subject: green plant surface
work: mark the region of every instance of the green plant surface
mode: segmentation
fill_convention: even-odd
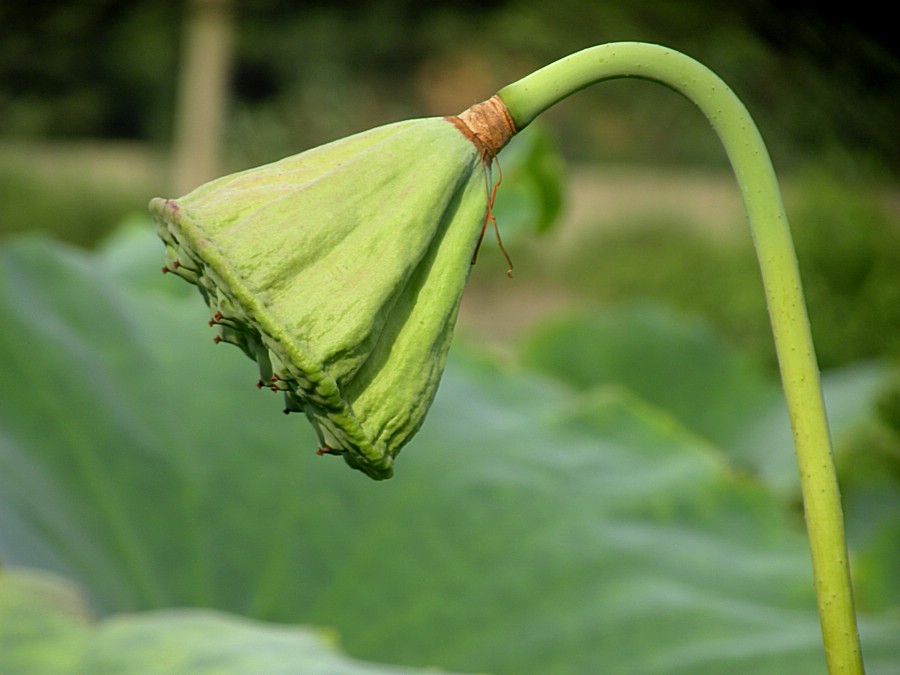
[[[734,350],[704,322],[647,302],[617,308],[599,308],[589,313],[581,311],[546,322],[525,336],[520,347],[521,360],[531,368],[555,377],[580,390],[613,384],[624,387],[650,404],[666,411],[708,442],[724,448],[731,447],[745,425],[782,398],[777,382],[755,362]]]
[[[508,240],[527,233],[532,235],[545,233],[555,225],[562,209],[564,188],[564,165],[550,133],[541,124],[536,124],[513,137],[499,160],[495,160],[497,178],[502,177],[503,188],[498,191],[493,208],[498,223],[502,223],[502,232],[504,239]]]
[[[0,350],[0,556],[6,564],[47,569],[86,588],[92,608],[114,626],[128,625],[120,613],[177,607],[209,608],[259,620],[328,627],[354,659],[469,672],[762,673],[823,671],[824,661],[805,540],[794,513],[766,483],[739,471],[719,444],[697,432],[696,418],[678,409],[666,410],[623,382],[580,390],[521,365],[505,367],[456,345],[432,413],[404,456],[404,471],[389,484],[369,482],[334,458],[315,456],[315,439],[308,425],[273,411],[270,391],[257,391],[240,352],[214,346],[201,302],[155,275],[160,249],[145,223],[110,240],[98,253],[85,253],[41,239],[10,240],[0,252]],[[895,606],[860,613],[862,640],[869,673],[888,675],[900,668],[895,640],[900,624]],[[687,359],[686,338],[660,321],[655,349]],[[736,369],[733,394],[721,383],[718,395],[737,402],[766,385]],[[591,348],[596,360],[619,358],[612,346]],[[727,423],[708,418],[717,438],[728,438]],[[235,617],[223,617],[222,634],[245,625]],[[156,612],[137,622],[151,631]]]
[[[598,387],[619,386],[672,416],[703,439],[726,452],[730,463],[757,476],[787,503],[800,499],[794,457],[784,449],[791,446],[790,427],[778,382],[766,368],[734,348],[712,329],[711,323],[649,302],[618,306],[597,307],[594,312],[572,312],[544,323],[525,336],[519,347],[520,360],[530,368],[553,377],[583,392]],[[840,442],[836,448],[838,461],[853,452],[857,429],[872,413],[890,368],[880,361],[864,361],[823,373],[823,385],[830,403],[830,428]]]
[[[698,106],[722,142],[740,189],[760,268],[784,392],[792,429],[827,666],[830,673],[864,673],[841,502],[821,383],[793,241],[782,202],[781,191],[766,147],[748,110],[724,81],[702,64],[673,49],[640,42],[616,42],[583,49],[550,64],[501,89],[497,95],[505,104],[515,127],[521,129],[547,109],[581,89],[609,79],[634,78],[655,81],[679,93]]]
[[[411,675],[423,670],[384,666],[352,660],[339,653],[332,633],[300,626],[277,626],[205,609],[172,609],[120,615],[102,620],[93,617],[80,590],[64,580],[47,573],[30,570],[0,570],[0,672],[22,675],[50,673],[61,675],[84,673],[101,674],[189,673],[195,674],[250,673],[284,674],[293,673],[345,673],[349,675]]]

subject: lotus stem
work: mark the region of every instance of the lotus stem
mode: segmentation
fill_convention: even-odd
[[[831,675],[864,673],[856,621],[840,497],[821,385],[793,244],[777,180],[764,142],[744,105],[719,77],[694,59],[658,45],[625,42],[607,44],[583,50],[551,64],[498,91],[519,131],[547,108],[591,84],[616,78],[637,78],[655,81],[684,95],[702,110],[723,143],[739,185],[761,270],[786,402],[792,427],[826,661]]]

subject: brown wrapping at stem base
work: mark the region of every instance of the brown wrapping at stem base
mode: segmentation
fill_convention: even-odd
[[[478,147],[484,161],[490,162],[517,132],[514,122],[501,98],[496,95],[486,101],[473,106],[458,115],[446,118],[455,125]]]

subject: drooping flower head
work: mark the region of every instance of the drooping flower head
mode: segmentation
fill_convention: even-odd
[[[435,395],[444,367],[462,293],[489,209],[486,175],[496,154],[516,131],[501,99],[495,97],[454,117],[418,119],[382,126],[267,165],[214,180],[176,200],[155,198],[149,206],[168,257],[164,268],[197,285],[209,308],[218,340],[234,344],[259,365],[260,385],[284,393],[285,412],[305,412],[319,437],[320,453],[343,455],[348,464],[379,480],[392,476],[394,457],[419,429]]]

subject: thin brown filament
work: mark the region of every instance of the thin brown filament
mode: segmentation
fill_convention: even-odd
[[[498,159],[494,158],[496,162],[498,170],[498,177],[492,188],[490,185],[489,179],[490,169],[490,160],[483,160],[482,163],[484,169],[485,189],[489,195],[487,211],[481,233],[478,240],[472,260],[473,265],[476,263],[478,254],[485,235],[489,225],[493,225],[499,247],[508,265],[507,276],[512,278],[513,274],[513,264],[509,255],[503,244],[496,218],[493,212],[493,207],[498,189],[502,181],[502,169]]]

